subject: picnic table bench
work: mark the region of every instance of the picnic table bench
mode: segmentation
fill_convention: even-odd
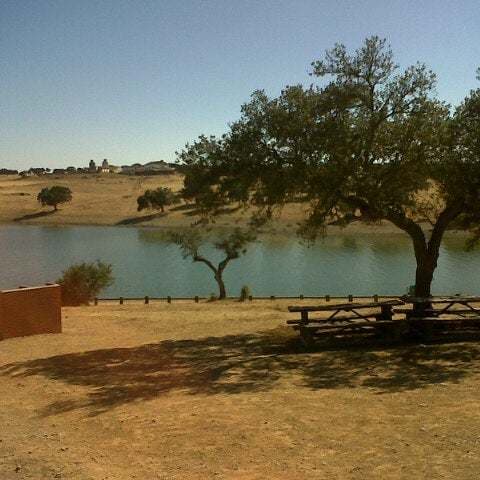
[[[362,332],[374,331],[380,329],[385,330],[402,321],[393,320],[393,306],[403,305],[402,300],[388,300],[386,301],[364,303],[351,303],[329,305],[313,306],[289,306],[288,311],[294,313],[300,313],[300,318],[286,321],[288,325],[292,325],[294,329],[299,331],[302,341],[308,346],[312,345],[315,341],[315,337],[325,333],[336,334],[355,331]],[[327,316],[317,317],[312,318],[308,315],[312,312],[318,312],[327,313]]]
[[[411,326],[421,332],[423,336],[427,336],[435,330],[441,330],[447,328],[471,328],[480,329],[480,297],[470,296],[451,296],[449,297],[401,297],[406,304],[412,304],[411,308],[399,308],[394,310],[395,313],[403,313]],[[471,304],[478,304],[479,306],[475,306]]]

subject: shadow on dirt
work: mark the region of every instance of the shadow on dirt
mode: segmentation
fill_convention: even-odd
[[[132,217],[124,219],[114,224],[118,226],[123,225],[131,225],[149,221],[153,220],[157,218],[161,218],[167,215],[167,212],[161,212],[157,213],[154,213],[149,215],[145,215],[140,217]]]
[[[19,217],[13,219],[13,221],[18,222],[25,220],[27,220],[44,217],[44,216],[48,216],[53,214],[57,212],[54,210],[50,210],[48,211],[42,211],[31,214],[29,214]]]
[[[378,394],[418,389],[441,383],[455,383],[480,371],[480,344],[470,342],[421,345],[400,345],[387,347],[374,340],[363,340],[361,345],[354,340],[330,341],[321,346],[314,352],[304,352],[295,337],[284,335],[277,329],[254,334],[233,335],[189,340],[173,340],[127,348],[118,348],[74,353],[12,364],[0,368],[0,376],[21,377],[40,376],[74,385],[90,387],[88,394],[80,399],[61,400],[52,404],[41,413],[48,415],[84,408],[93,416],[123,404],[149,400],[172,391],[182,391],[193,395],[236,394],[271,390],[282,379],[294,376],[297,388],[318,389],[373,388]]]

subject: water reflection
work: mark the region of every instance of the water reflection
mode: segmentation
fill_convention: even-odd
[[[75,262],[101,260],[113,264],[116,283],[104,294],[131,296],[182,296],[207,295],[216,290],[216,285],[207,267],[182,258],[178,248],[166,242],[160,230],[113,227],[66,227],[4,226],[0,228],[0,247],[3,254],[0,275],[0,288],[8,288],[23,284],[34,284],[55,280],[67,266]],[[410,239],[403,235],[340,235],[328,236],[309,247],[294,239],[283,236],[266,236],[252,246],[244,257],[231,263],[224,274],[230,295],[237,295],[242,285],[248,284],[255,295],[303,295],[386,294],[404,293],[413,282],[415,265]],[[443,245],[433,287],[434,293],[454,293],[479,294],[480,251],[465,252],[463,238],[451,237]],[[205,255],[217,262],[221,259],[222,253],[208,245],[204,249]]]

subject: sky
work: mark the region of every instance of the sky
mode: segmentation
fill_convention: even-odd
[[[240,107],[255,89],[264,89],[269,95],[278,95],[284,86],[300,83],[308,85],[315,80],[309,76],[311,62],[319,58],[338,41],[351,49],[358,48],[367,36],[376,35],[386,38],[391,45],[397,61],[403,68],[418,61],[424,62],[438,74],[438,97],[454,105],[459,103],[471,89],[480,87],[474,71],[480,66],[480,0],[468,0],[144,0],[0,0],[0,168],[87,166],[89,160],[109,159],[112,164],[119,165],[159,160],[176,161],[175,153],[201,134],[222,134],[240,114]]]

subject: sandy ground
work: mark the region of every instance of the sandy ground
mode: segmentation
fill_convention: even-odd
[[[108,305],[64,309],[64,333],[0,341],[0,479],[24,479],[256,479],[477,479],[480,468],[480,347],[478,343],[388,347],[372,343],[361,346],[332,344],[309,353],[300,350],[296,337],[285,325],[288,301],[256,301],[244,304],[231,301],[195,304],[191,302]]]
[[[176,228],[189,227],[196,219],[195,210],[183,204],[167,208],[165,214],[149,211],[137,212],[136,198],[146,190],[166,186],[177,192],[183,187],[183,177],[179,175],[141,177],[112,174],[70,175],[22,178],[15,176],[0,176],[0,223],[32,224],[41,225],[115,225]],[[304,218],[304,205],[289,205],[283,209],[279,217],[266,228],[266,232],[293,234],[297,228],[297,224]],[[59,206],[59,211],[53,212],[51,207],[42,207],[36,200],[37,195],[42,188],[55,185],[67,186],[72,190],[73,198],[71,202]],[[358,223],[343,229],[336,227],[329,228],[332,233],[391,233],[400,231],[387,221],[380,225],[370,226]],[[217,218],[215,226],[230,228],[238,224],[243,225],[251,217],[248,212],[238,211]]]

